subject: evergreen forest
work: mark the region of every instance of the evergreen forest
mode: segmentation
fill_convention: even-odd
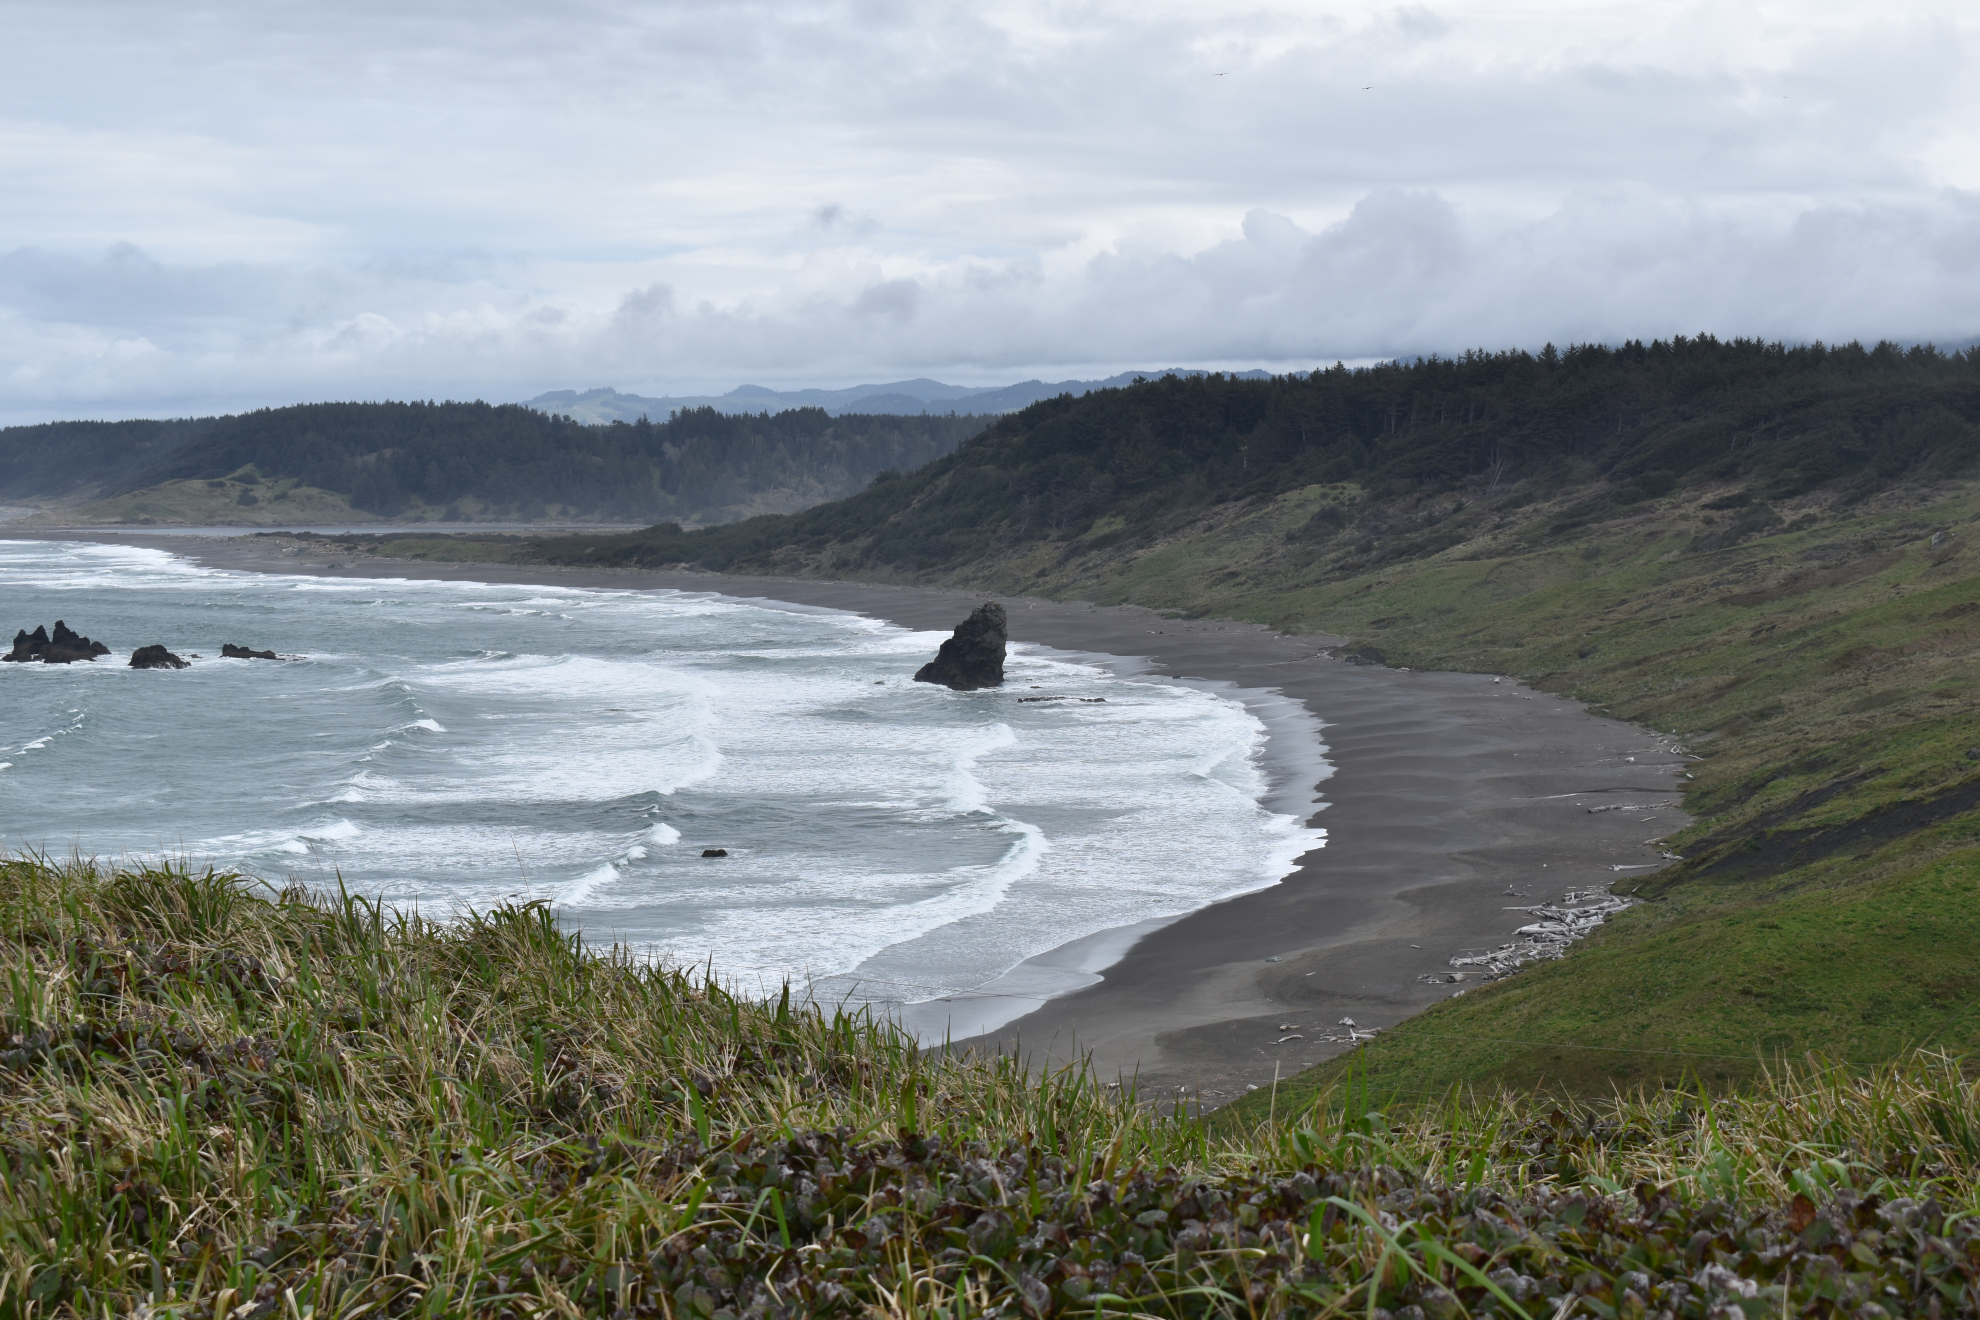
[[[62,422],[0,430],[0,498],[21,500],[119,496],[175,482],[221,483],[246,471],[257,482],[289,482],[347,497],[350,508],[381,517],[540,519],[550,515],[629,523],[666,517],[712,522],[762,508],[795,508],[854,492],[879,473],[919,467],[949,452],[983,423],[962,416],[829,416],[821,407],[736,416],[705,407],[678,411],[667,420],[592,426],[514,405],[416,402],[320,403],[186,421]],[[266,487],[257,485],[245,501],[266,498]]]
[[[1682,490],[1734,485],[1748,532],[1772,519],[1772,503],[1825,488],[1847,502],[1901,481],[1966,475],[1980,457],[1980,349],[1947,355],[1930,347],[1787,345],[1699,338],[1466,355],[1262,380],[1172,376],[1075,398],[1062,395],[1001,419],[945,460],[837,504],[686,536],[666,527],[585,549],[595,558],[642,563],[697,562],[712,568],[763,568],[819,551],[844,569],[921,574],[1054,543],[1071,556],[1159,541],[1211,508],[1348,482],[1374,503],[1352,512],[1329,504],[1289,540],[1292,558],[1333,543],[1351,519],[1360,533],[1336,567],[1364,567],[1444,549],[1466,537],[1461,525],[1438,532],[1451,500],[1416,514],[1392,503],[1487,495],[1500,515],[1578,489],[1588,495],[1566,521],[1586,522]]]

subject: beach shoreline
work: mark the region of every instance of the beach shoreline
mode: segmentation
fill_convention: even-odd
[[[294,552],[284,538],[0,527],[0,538],[81,541],[160,548],[211,568],[338,577],[463,580],[612,589],[709,592],[741,600],[856,612],[917,630],[947,631],[984,600],[999,600],[1011,614],[1011,638],[1157,681],[1212,685],[1251,706],[1279,695],[1300,707],[1300,718],[1267,722],[1266,767],[1281,802],[1325,783],[1309,823],[1326,831],[1325,845],[1301,856],[1283,880],[1182,915],[1097,934],[1033,957],[978,994],[1014,995],[1036,1007],[956,1046],[1018,1050],[1042,1067],[1086,1056],[1104,1079],[1135,1078],[1145,1094],[1186,1090],[1193,1101],[1216,1106],[1348,1048],[1340,1018],[1381,1029],[1479,981],[1451,981],[1450,957],[1507,943],[1527,906],[1643,874],[1663,863],[1652,841],[1683,827],[1675,784],[1683,758],[1650,731],[1589,713],[1576,702],[1485,675],[1412,671],[1346,663],[1328,653],[1336,638],[1285,635],[1233,621],[1166,619],[1152,610],[880,584],[682,572],[436,563]],[[939,1039],[939,1008],[918,1005],[911,1025]],[[1046,999],[1029,994],[1072,984],[1082,987]]]

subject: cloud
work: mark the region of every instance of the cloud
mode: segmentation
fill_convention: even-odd
[[[189,412],[325,397],[523,396],[576,383],[677,390],[925,374],[980,381],[1160,364],[1301,366],[1406,353],[1685,333],[1966,340],[1980,334],[1980,111],[1970,18],[1927,4],[1529,6],[1092,3],[735,5],[360,3],[335,10],[222,1],[191,11],[106,0],[88,7],[0,6],[20,58],[0,94],[0,166],[11,187],[0,225],[0,418]]]

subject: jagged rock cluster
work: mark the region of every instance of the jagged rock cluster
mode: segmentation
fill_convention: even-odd
[[[914,681],[942,684],[961,692],[999,686],[1003,684],[1007,639],[1007,616],[1003,607],[993,602],[978,607],[939,648],[937,656],[914,674]]]
[[[11,651],[0,659],[7,662],[37,662],[66,665],[75,661],[93,661],[97,656],[109,654],[108,647],[68,628],[63,621],[57,620],[52,635],[40,625],[30,634],[24,630],[18,631]]]
[[[31,634],[24,629],[17,632],[11,651],[0,657],[0,661],[20,663],[31,662],[66,664],[76,661],[94,661],[97,657],[110,654],[110,647],[76,632],[57,619],[52,631],[38,626]],[[189,661],[171,652],[162,643],[138,647],[130,656],[129,667],[135,669],[183,669],[189,667]],[[231,658],[275,660],[281,657],[271,650],[256,650],[229,643],[222,646],[222,655]]]

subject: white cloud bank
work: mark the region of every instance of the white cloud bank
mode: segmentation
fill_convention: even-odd
[[[0,5],[12,49],[0,110],[0,420],[201,412],[312,398],[519,396],[603,382],[652,393],[926,375],[980,382],[1174,364],[1304,367],[1334,359],[1710,331],[1796,340],[1892,337],[1956,343],[1980,336],[1980,99],[1972,20],[1953,6],[1455,4],[1427,7],[1115,4],[459,5]]]

